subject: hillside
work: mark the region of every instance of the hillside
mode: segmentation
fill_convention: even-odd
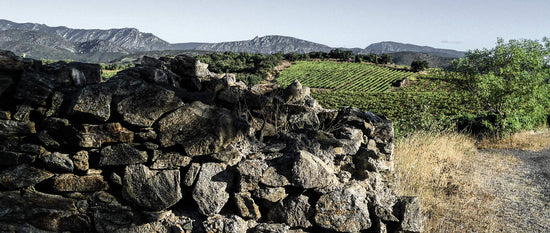
[[[299,53],[306,53],[319,51],[328,52],[333,48],[321,44],[286,36],[269,35],[271,36],[257,37],[251,40],[218,43],[212,44],[201,44],[194,49],[199,50],[222,52],[228,51],[235,52],[240,52],[257,53],[270,54],[279,52],[288,53],[292,52]]]
[[[451,61],[455,59],[450,57],[439,56],[431,54],[419,52],[410,52],[402,52],[390,53],[392,59],[392,63],[399,65],[403,65],[410,66],[413,61],[418,60],[422,60],[428,62],[430,68],[443,67],[450,65]]]
[[[279,52],[290,53],[328,52],[336,48],[313,42],[287,36],[272,35],[254,38],[249,40],[215,43],[192,42],[171,44],[150,33],[144,33],[134,28],[110,29],[106,30],[94,29],[74,29],[62,26],[54,27],[36,23],[18,23],[0,19],[0,49],[10,50],[20,55],[24,54],[29,57],[37,59],[41,58],[54,59],[68,59],[87,62],[109,62],[114,59],[125,60],[124,56],[133,57],[137,54],[154,51],[175,51],[173,52],[162,52],[163,55],[175,55],[187,50],[213,52],[240,52],[270,54]],[[442,63],[438,57],[449,57],[454,58],[463,56],[464,52],[393,42],[383,42],[370,45],[364,49],[356,48],[337,48],[343,50],[351,50],[355,54],[410,52],[418,52],[430,55],[434,65]],[[404,65],[410,65],[409,58],[405,59]],[[422,57],[418,54],[412,54],[407,57]]]
[[[449,49],[445,49],[435,48],[427,46],[422,46],[411,44],[399,43],[397,42],[388,41],[384,42],[375,43],[370,45],[360,52],[362,54],[376,53],[377,54],[389,53],[402,52],[417,52],[444,57],[458,58],[464,56],[464,52]]]

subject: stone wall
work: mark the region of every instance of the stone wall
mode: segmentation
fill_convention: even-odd
[[[265,84],[249,88],[229,74],[214,74],[208,71],[207,65],[187,56],[155,59],[145,57],[141,66],[125,70],[107,81],[101,79],[99,65],[76,63],[58,63],[43,65],[38,61],[21,59],[6,51],[0,53],[0,228],[1,232],[48,232],[52,231],[89,232],[419,232],[423,229],[417,198],[398,196],[392,191],[393,163],[393,125],[386,118],[350,107],[338,111],[323,108],[309,96],[309,89],[296,82],[282,90],[275,84]]]

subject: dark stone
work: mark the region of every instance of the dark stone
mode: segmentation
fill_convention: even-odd
[[[16,93],[15,98],[20,100],[24,100],[33,105],[45,106],[48,99],[55,87],[55,83],[51,78],[44,74],[33,72],[28,72],[24,71],[22,75]]]
[[[67,67],[77,70],[78,72],[71,70],[71,75],[73,82],[76,86],[85,85],[96,84],[102,82],[101,71],[102,73],[100,64],[95,64],[76,62],[67,63]],[[78,74],[84,76],[78,76],[74,73],[80,73]]]
[[[79,133],[78,138],[79,142],[79,146],[86,148],[92,147],[97,148],[101,147],[105,143],[128,143],[133,141],[134,136],[133,132],[121,126],[120,123],[107,123],[109,124],[97,125],[83,125],[83,130]]]
[[[92,86],[88,86],[82,89],[78,95],[73,106],[71,107],[71,111],[72,115],[88,117],[95,120],[103,122],[107,121],[111,115],[110,111],[110,107],[112,99],[112,94],[99,85]]]
[[[69,172],[72,172],[74,168],[74,165],[68,154],[64,154],[57,152],[53,152],[53,153],[45,155],[43,155],[40,159],[41,163],[49,169],[58,170]]]
[[[73,157],[72,158],[75,170],[77,170],[83,172],[87,171],[89,168],[89,155],[87,151],[80,151],[71,156]]]
[[[146,127],[152,126],[155,121],[167,112],[171,111],[179,107],[183,106],[183,102],[177,97],[176,97],[174,92],[158,87],[151,87],[136,93],[118,103],[117,108],[118,113],[123,117],[124,121],[137,126]]]
[[[4,136],[5,137],[14,137],[23,136],[36,133],[35,125],[34,123],[29,121],[25,122],[16,121],[12,120],[0,120],[0,137]]]
[[[191,158],[187,156],[185,156],[175,152],[170,152],[164,153],[160,151],[155,151],[154,153],[153,160],[152,158],[153,164],[149,167],[152,169],[179,169],[179,168],[187,166],[191,162]]]
[[[107,183],[101,175],[93,175],[79,176],[72,174],[62,174],[52,179],[52,190],[59,192],[92,192],[104,190],[107,190],[109,187]]]
[[[16,167],[9,168],[1,172],[0,173],[0,187],[7,190],[14,190],[29,187],[41,182],[53,176],[54,174],[50,172],[40,169],[35,168],[27,164],[23,164]]]
[[[192,163],[189,168],[184,178],[183,183],[184,186],[191,187],[194,183],[199,173],[201,168],[201,164],[199,163]]]
[[[315,223],[324,228],[341,232],[358,232],[370,228],[372,223],[371,223],[365,189],[356,184],[344,189],[331,192],[320,197],[316,204]]]
[[[25,163],[31,163],[35,161],[36,156],[34,155],[29,154],[25,153],[8,151],[0,151],[0,165],[3,166],[8,166],[17,165]]]
[[[99,166],[110,166],[127,165],[147,162],[147,152],[143,151],[140,151],[128,144],[122,143],[123,144],[118,144],[111,146],[104,147],[101,151],[101,156],[99,162]]]
[[[245,122],[238,118],[227,109],[213,107],[199,102],[195,102],[190,105],[182,107],[160,119],[157,125],[160,143],[164,147],[170,147],[178,144],[183,146],[187,155],[193,156],[216,153],[220,151],[230,144],[235,143],[243,139],[243,137],[248,127]]]
[[[134,205],[145,209],[154,211],[163,210],[172,206],[178,202],[182,197],[182,193],[180,187],[180,174],[179,170],[166,170],[154,171],[141,164],[131,165],[126,167],[123,181],[122,194],[125,199]]]
[[[227,165],[218,163],[204,163],[202,166],[194,188],[191,195],[198,205],[198,212],[206,216],[211,216],[220,212],[223,207],[228,201],[230,196],[226,189],[232,184],[232,176],[227,169]]]
[[[64,231],[87,232],[91,231],[91,220],[84,214],[79,211],[87,211],[87,208],[82,209],[77,206],[81,206],[77,200],[63,197],[58,195],[47,194],[34,191],[13,191],[9,192],[0,192],[0,208],[3,214],[0,217],[0,221],[5,222],[24,222],[29,223],[35,227],[46,230],[60,232]]]

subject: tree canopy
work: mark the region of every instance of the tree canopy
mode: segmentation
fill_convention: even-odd
[[[550,76],[549,67],[550,57],[550,41],[547,37],[540,41],[536,40],[511,40],[507,42],[499,38],[495,47],[491,49],[474,50],[467,52],[465,56],[452,64],[449,74],[461,80],[462,87],[481,100],[483,107],[476,120],[480,122],[486,129],[499,135],[521,129],[528,129],[536,127],[546,122],[548,117],[550,107],[549,86],[547,81]]]

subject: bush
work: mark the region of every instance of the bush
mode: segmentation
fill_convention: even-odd
[[[427,69],[429,64],[427,61],[420,60],[416,60],[411,63],[411,69],[413,72],[417,72],[422,71]]]

